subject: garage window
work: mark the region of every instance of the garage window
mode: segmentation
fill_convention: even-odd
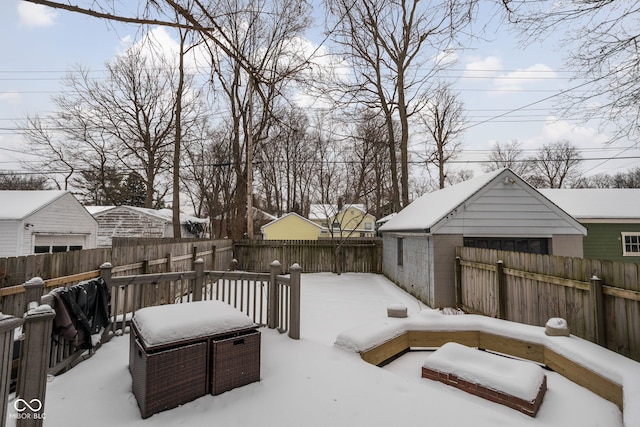
[[[477,237],[464,237],[464,247],[471,247],[493,249],[508,251],[522,252],[540,254],[549,254],[549,246],[547,238],[499,238]]]
[[[48,253],[58,253],[78,250],[82,250],[85,245],[85,235],[69,235],[47,234],[36,234],[34,244],[33,253],[37,254]]]

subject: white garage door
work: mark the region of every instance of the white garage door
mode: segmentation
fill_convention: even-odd
[[[35,237],[34,244],[34,253],[47,253],[64,252],[83,249],[86,237],[85,235],[51,235],[45,234],[43,235],[39,234],[34,236]]]

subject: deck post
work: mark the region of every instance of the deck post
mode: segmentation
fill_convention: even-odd
[[[0,427],[4,427],[7,419],[8,412],[7,408],[8,398],[10,391],[10,381],[12,373],[13,355],[15,329],[23,325],[23,319],[7,315],[0,314],[0,377],[4,379],[0,383]]]
[[[270,278],[267,302],[268,300],[267,313],[267,326],[272,329],[276,328],[277,326],[279,315],[278,311],[279,301],[279,286],[277,282],[277,277],[281,272],[281,264],[278,260],[274,260],[270,265]]]
[[[290,267],[290,312],[289,337],[293,339],[300,339],[300,296],[301,274],[302,269],[299,264],[295,263]]]
[[[33,277],[33,278],[24,283],[23,286],[25,289],[25,304],[23,312],[25,312],[29,309],[29,305],[31,302],[35,302],[39,304],[41,298],[44,292],[44,282],[42,278],[38,277]]]
[[[45,415],[45,399],[53,319],[56,313],[49,305],[41,305],[28,311],[24,316],[24,333],[25,339],[21,343],[19,368],[16,394],[18,398],[15,403],[24,402],[24,410],[20,412],[24,417],[17,418],[16,427],[42,426]]]

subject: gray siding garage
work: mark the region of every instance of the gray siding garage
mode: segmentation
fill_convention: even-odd
[[[400,212],[380,228],[383,239],[383,273],[404,289],[416,296],[431,307],[453,306],[455,302],[454,274],[455,247],[465,245],[566,256],[582,256],[582,240],[587,230],[572,217],[546,198],[508,168],[489,173],[447,188],[423,195]]]

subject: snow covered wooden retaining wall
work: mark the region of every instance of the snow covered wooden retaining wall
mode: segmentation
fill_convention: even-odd
[[[335,346],[359,353],[363,360],[378,366],[412,348],[438,348],[449,341],[513,356],[542,364],[618,406],[623,412],[624,426],[629,427],[640,427],[640,405],[636,405],[640,398],[640,363],[575,336],[546,336],[544,327],[531,326],[477,315],[443,315],[437,310],[428,309],[404,318],[387,318],[345,331],[336,338]]]

